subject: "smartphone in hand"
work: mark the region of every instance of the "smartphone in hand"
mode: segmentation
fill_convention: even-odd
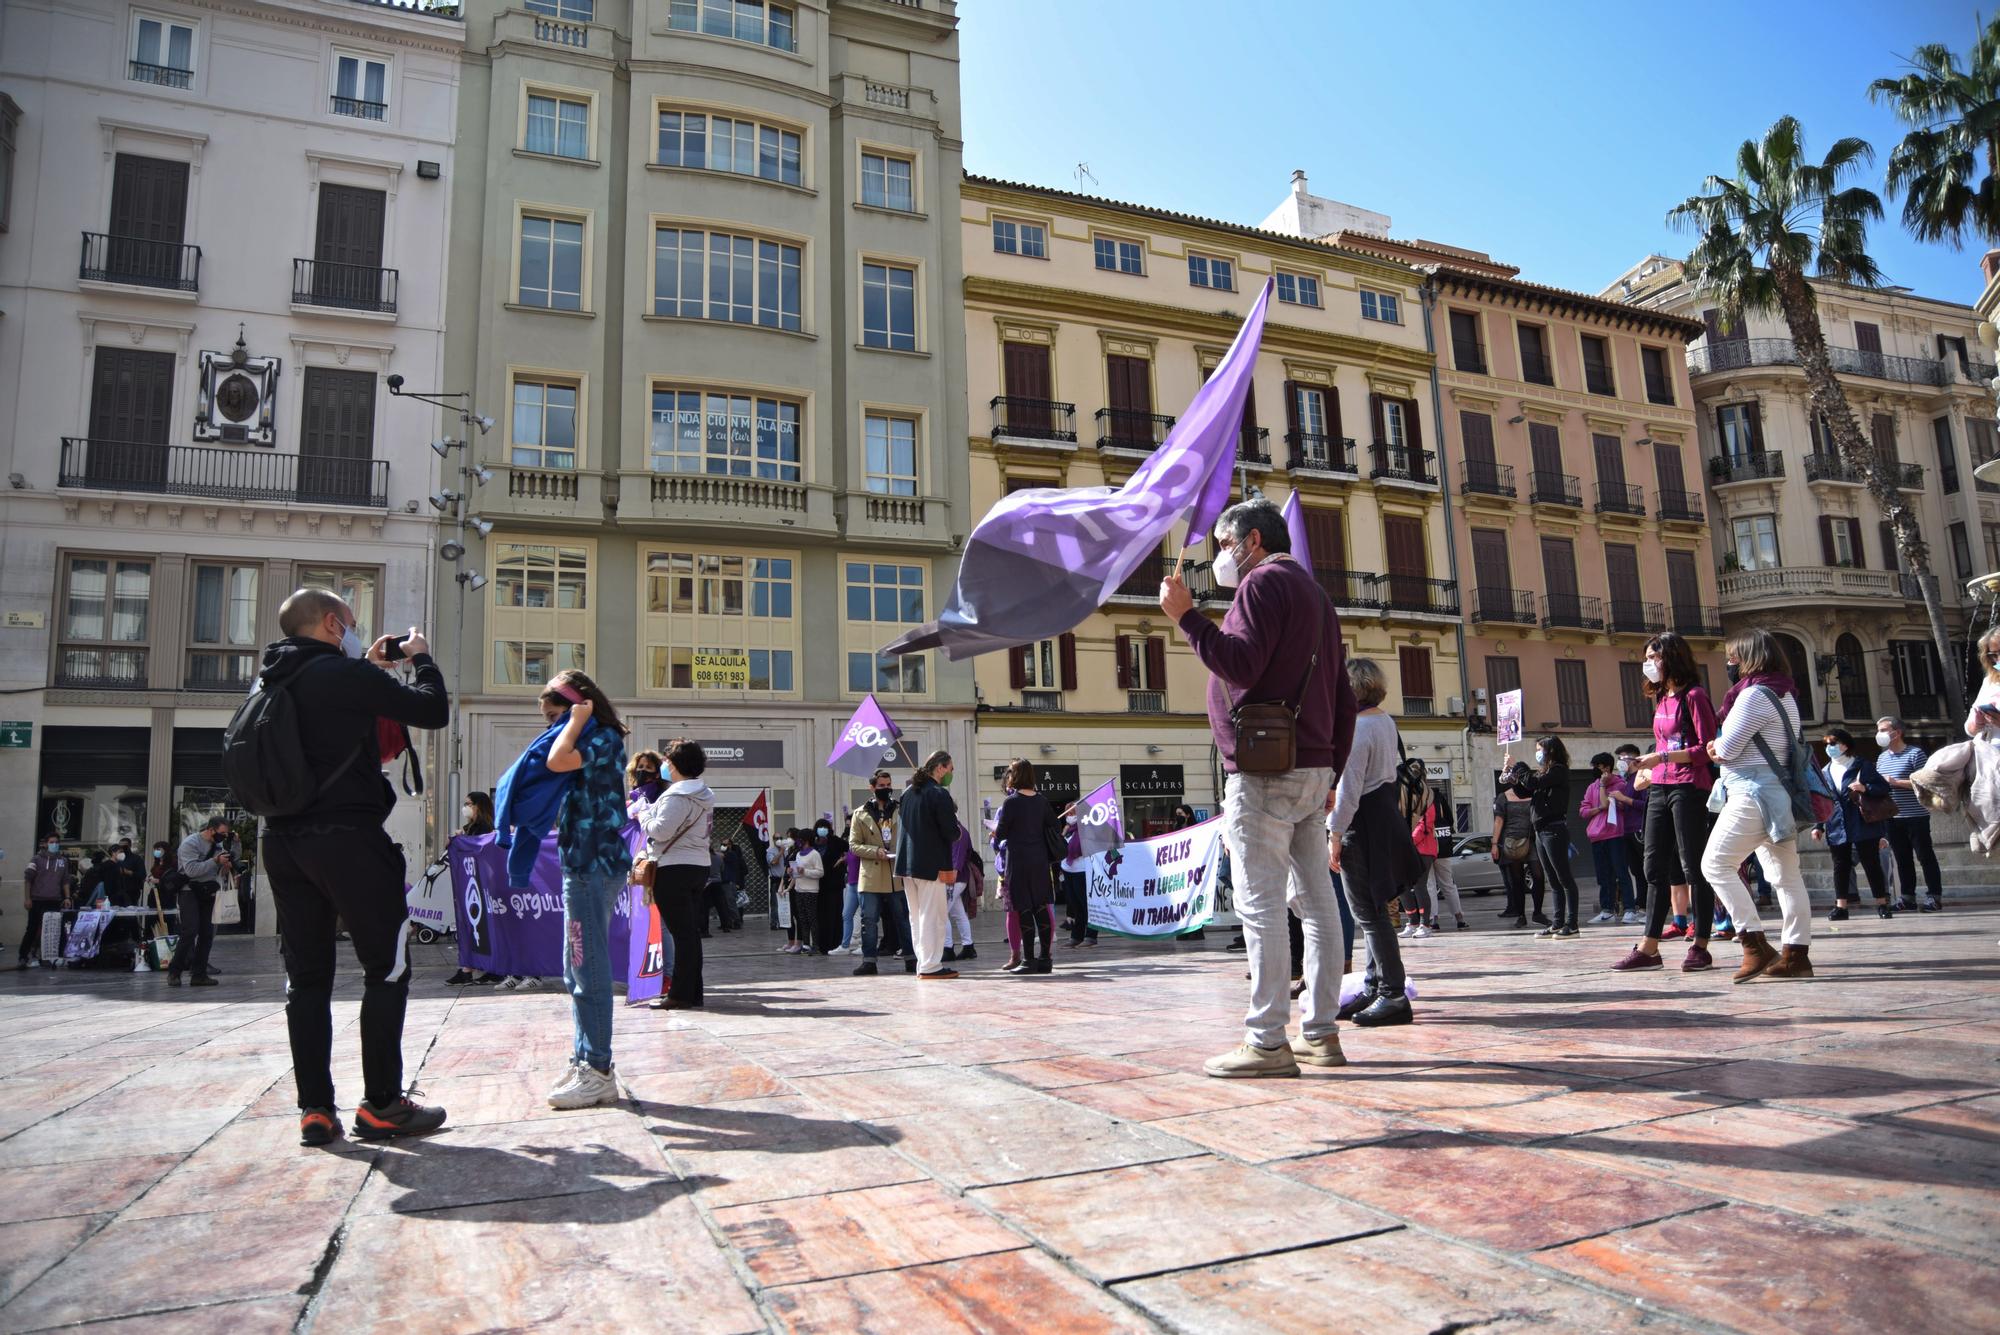
[[[392,640],[386,645],[383,655],[384,659],[391,662],[406,659],[404,647],[409,637],[406,635]]]

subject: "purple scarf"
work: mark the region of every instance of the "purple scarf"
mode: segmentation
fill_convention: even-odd
[[[1796,700],[1796,685],[1788,674],[1771,672],[1750,674],[1739,678],[1726,693],[1718,713],[1718,723],[1726,717],[1735,699],[1744,691],[1754,686],[1766,686],[1782,696],[1791,695]]]

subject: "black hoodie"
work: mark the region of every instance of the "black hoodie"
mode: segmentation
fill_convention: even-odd
[[[302,814],[272,823],[277,830],[307,827],[365,828],[381,826],[396,802],[394,788],[382,773],[376,719],[387,718],[417,729],[435,730],[449,722],[450,701],[441,672],[428,654],[414,655],[415,681],[406,687],[396,676],[362,660],[347,659],[336,646],[307,637],[291,637],[266,647],[260,679],[266,687],[298,677],[293,686],[303,750],[312,772],[327,775],[359,753]]]

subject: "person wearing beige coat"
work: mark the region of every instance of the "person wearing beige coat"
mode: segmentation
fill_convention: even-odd
[[[853,971],[860,976],[876,976],[878,943],[892,954],[904,950],[906,972],[916,971],[915,951],[909,933],[907,905],[893,871],[896,830],[896,803],[892,778],[887,770],[877,771],[872,780],[873,797],[852,813],[848,835],[849,849],[859,859],[862,927],[861,940],[863,962]],[[880,926],[886,916],[886,929]]]

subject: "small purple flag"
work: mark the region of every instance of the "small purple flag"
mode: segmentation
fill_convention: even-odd
[[[1291,555],[1309,574],[1314,570],[1301,509],[1298,492],[1294,490],[1289,495],[1282,508],[1282,513],[1287,525],[1291,546]]]
[[[1085,857],[1117,850],[1123,843],[1122,818],[1116,780],[1108,780],[1084,798],[1078,807],[1078,845]]]
[[[1161,444],[1122,487],[1042,488],[1017,491],[1001,499],[975,527],[967,542],[955,587],[936,618],[884,646],[884,654],[907,654],[937,648],[953,661],[1057,635],[1078,625],[1124,584],[1185,516],[1193,542],[1206,538],[1227,501],[1241,425],[1272,288],[1268,279],[1230,348]]]
[[[872,694],[867,695],[842,732],[824,765],[839,772],[868,779],[878,769],[900,758],[896,744],[901,732],[887,716]]]

